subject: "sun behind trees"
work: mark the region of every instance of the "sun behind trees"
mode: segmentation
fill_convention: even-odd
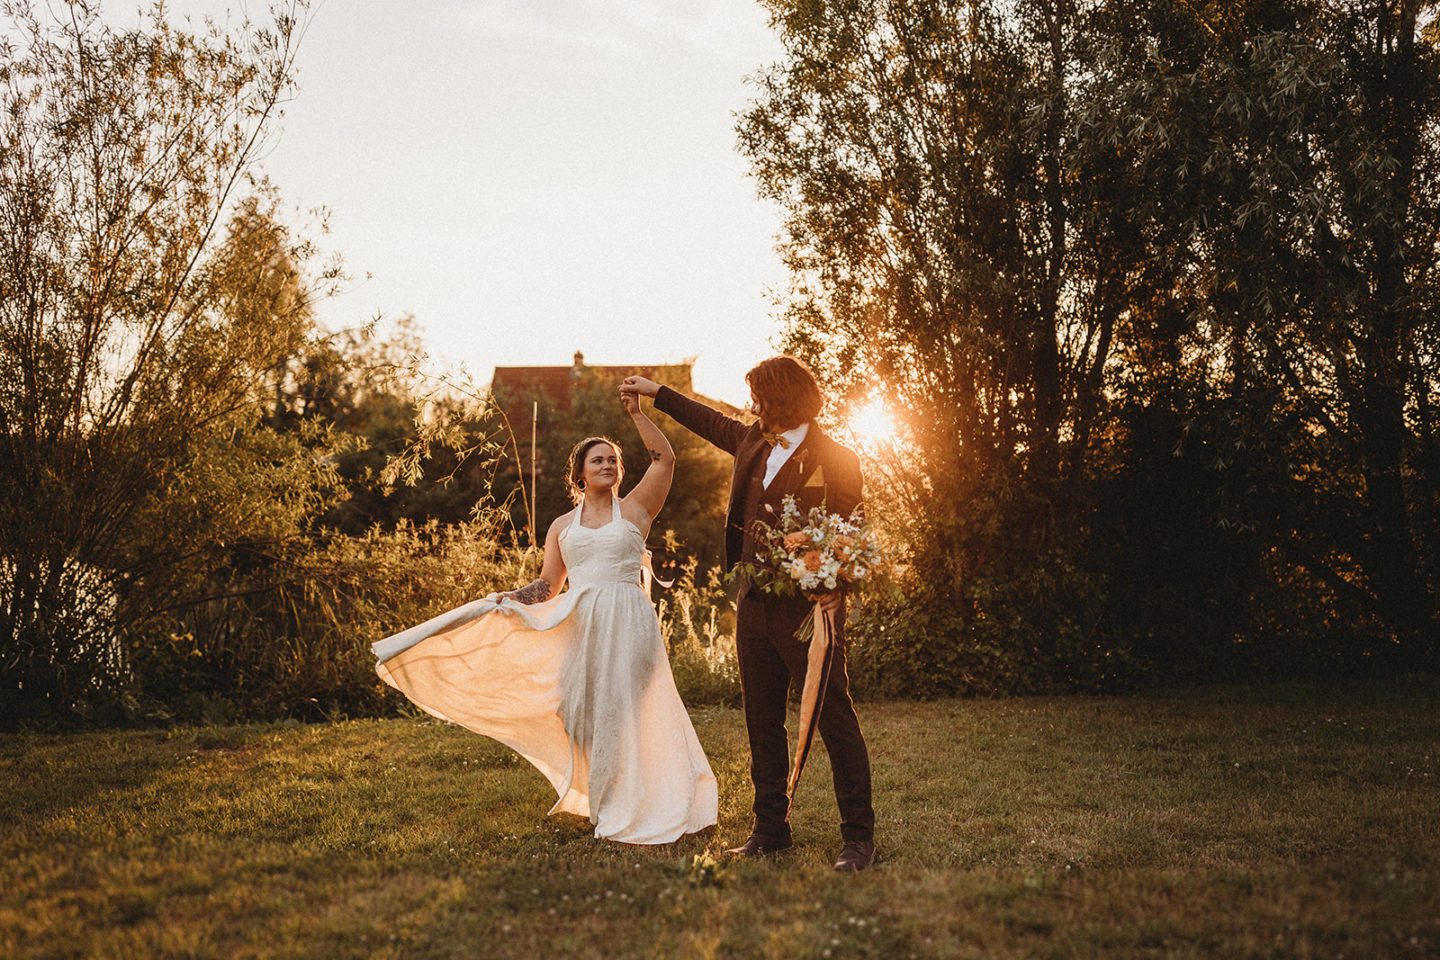
[[[757,78],[758,98],[741,120],[741,142],[764,192],[787,210],[784,252],[795,279],[787,310],[787,344],[855,402],[877,390],[891,397],[909,441],[868,498],[912,552],[915,581],[873,605],[855,637],[864,671],[894,693],[1113,685],[1151,676],[1213,677],[1268,670],[1436,667],[1440,540],[1440,427],[1434,408],[1439,387],[1440,74],[1434,4],[1231,4],[930,0],[901,4],[768,2],[786,55]]]
[[[841,398],[837,418],[882,400],[894,439],[870,444],[868,509],[906,563],[862,602],[849,663],[859,692],[903,695],[1106,688],[1157,680],[1320,670],[1435,669],[1440,555],[1440,39],[1436,4],[1016,2],[768,2],[786,54],[761,75],[739,134],[763,192],[783,206],[792,278],[784,336]],[[534,574],[505,500],[520,479],[495,472],[502,441],[481,397],[430,396],[403,375],[413,342],[317,329],[310,308],[341,276],[282,215],[277,192],[250,175],[293,84],[302,2],[265,24],[180,31],[153,10],[135,30],[110,30],[87,3],[8,4],[0,102],[0,717],[334,716],[386,710],[364,644],[386,631]],[[709,462],[676,444],[689,477],[668,524],[710,529],[724,491]],[[591,384],[575,416],[600,432],[618,415],[607,384]],[[689,587],[711,634],[722,591]],[[394,489],[395,452],[425,450],[402,464],[419,486]]]

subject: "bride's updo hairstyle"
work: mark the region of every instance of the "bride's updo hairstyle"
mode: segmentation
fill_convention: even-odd
[[[585,461],[589,451],[594,446],[602,443],[610,445],[614,449],[617,459],[617,476],[615,486],[615,493],[618,497],[620,483],[623,479],[624,473],[623,455],[620,446],[611,439],[601,436],[592,436],[579,441],[572,449],[569,458],[566,479],[567,490],[573,503],[579,504],[583,498],[584,487],[583,476]]]
[[[808,367],[803,361],[788,355],[779,355],[762,361],[747,373],[745,379],[755,398],[766,413],[766,419],[776,426],[788,429],[813,421],[822,409],[824,400],[816,380]]]

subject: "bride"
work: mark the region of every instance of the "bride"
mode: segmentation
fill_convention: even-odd
[[[566,479],[576,508],[553,521],[546,536],[541,574],[527,586],[477,600],[374,644],[378,675],[430,714],[496,739],[517,751],[550,780],[559,798],[549,813],[566,812],[590,819],[596,837],[634,844],[663,844],[716,823],[717,785],[673,681],[655,612],[641,583],[646,534],[668,495],[675,457],[663,433],[641,412],[637,397],[623,400],[652,459],[642,479],[625,498],[618,495],[623,469],[619,447],[607,438],[589,437],[573,447]],[[558,592],[568,575],[570,590]]]

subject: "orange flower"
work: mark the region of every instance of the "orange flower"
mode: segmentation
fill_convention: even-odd
[[[803,562],[808,570],[813,573],[819,570],[823,561],[822,555],[819,551],[811,550],[806,553],[803,558]]]
[[[840,534],[835,537],[834,543],[834,547],[836,555],[843,560],[848,559],[853,555],[853,548],[856,542],[854,538],[844,534]]]
[[[808,543],[808,536],[803,532],[796,531],[785,535],[784,540],[784,546],[786,550],[792,552]]]

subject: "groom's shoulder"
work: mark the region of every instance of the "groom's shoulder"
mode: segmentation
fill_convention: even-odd
[[[819,442],[817,446],[818,461],[825,465],[825,469],[837,478],[848,477],[851,484],[863,484],[861,462],[856,452],[822,431],[817,438]]]
[[[820,443],[822,454],[835,460],[853,464],[858,470],[859,464],[859,458],[857,453],[822,430],[817,432]]]

